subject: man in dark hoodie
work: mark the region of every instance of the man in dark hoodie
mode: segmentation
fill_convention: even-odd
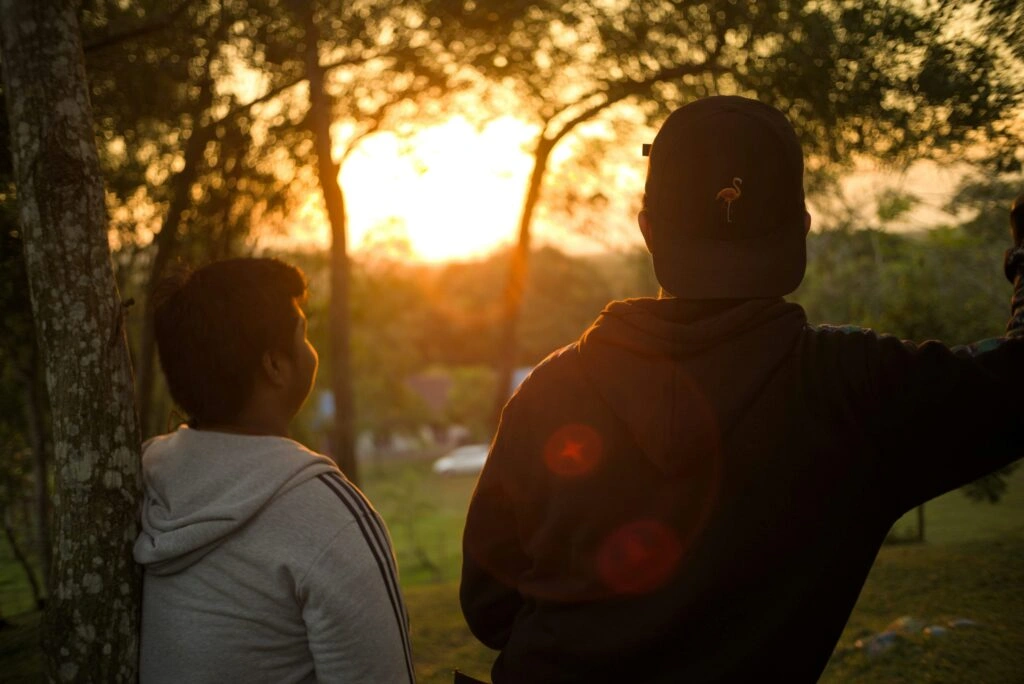
[[[683,106],[667,119],[652,144],[640,226],[666,297],[612,302],[578,341],[554,353],[533,371],[508,402],[472,500],[465,529],[461,603],[468,625],[483,644],[500,651],[492,670],[493,682],[814,682],[827,663],[881,544],[895,520],[915,506],[1012,462],[1021,454],[1020,386],[1024,385],[1024,342],[1016,339],[1024,320],[1023,252],[1019,242],[1007,253],[1006,272],[1015,289],[1007,337],[954,349],[937,342],[911,343],[863,329],[809,326],[801,307],[783,300],[803,279],[809,216],[805,210],[801,145],[784,115],[768,105],[741,97],[711,97]]]
[[[412,682],[414,678],[409,647],[408,624],[387,529],[369,503],[329,459],[288,438],[290,424],[312,388],[318,358],[306,335],[306,318],[301,309],[307,286],[299,269],[273,259],[232,259],[167,279],[154,297],[156,334],[160,359],[173,399],[190,416],[190,424],[146,443],[143,452],[144,497],[141,532],[134,547],[135,560],[145,568],[142,616],[140,679],[143,684],[257,682]]]

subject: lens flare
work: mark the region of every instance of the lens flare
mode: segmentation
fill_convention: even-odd
[[[614,530],[606,537],[597,554],[597,567],[600,578],[611,591],[620,594],[636,594],[647,593],[664,585],[673,574],[682,556],[683,548],[677,534],[667,525],[655,519],[643,519],[630,522]]]
[[[572,423],[564,426],[555,431],[545,444],[544,458],[547,468],[554,474],[565,477],[579,477],[591,472],[596,468],[603,456],[603,441],[597,431],[585,424]]]

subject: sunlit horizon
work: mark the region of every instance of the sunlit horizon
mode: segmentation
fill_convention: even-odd
[[[534,127],[511,115],[503,115],[478,127],[459,114],[443,122],[425,127],[405,139],[386,131],[363,140],[345,161],[339,174],[346,205],[349,252],[354,255],[377,254],[428,264],[482,259],[515,244],[525,191],[534,160],[529,152],[537,134]],[[910,215],[888,226],[897,231],[921,229],[951,221],[952,217],[939,210],[964,170],[921,161],[908,170],[887,172],[865,167],[855,170],[843,182],[845,196],[867,211],[880,190],[895,187],[915,194],[921,201]],[[319,188],[313,188],[298,210],[284,241],[318,249],[329,247],[329,227],[323,213]],[[642,246],[638,230],[633,232],[633,212],[626,206],[642,194],[642,177],[633,175],[607,189],[614,205],[601,217],[616,229],[618,245]],[[610,245],[552,223],[540,210],[533,219],[533,245],[550,244],[572,253],[593,253],[608,249]],[[567,144],[558,146],[553,162],[560,162],[573,155]],[[811,201],[811,215],[821,216]]]
[[[534,162],[530,150],[537,133],[535,128],[510,114],[495,118],[478,127],[459,114],[443,122],[425,127],[406,139],[387,131],[362,141],[344,162],[339,176],[346,206],[349,251],[354,254],[379,252],[427,264],[480,259],[515,244],[526,188]],[[324,216],[319,188],[313,188],[300,206],[285,239],[324,249],[329,245],[329,227]],[[535,214],[531,232],[534,245],[554,244],[573,253],[597,252],[608,246],[547,219],[542,208]],[[632,210],[622,206],[606,215],[607,222],[618,226],[627,243],[641,244],[640,235],[622,227],[633,224]],[[620,196],[623,206],[637,199],[642,191],[640,176],[626,187],[613,187],[607,193]],[[548,172],[573,154],[570,144],[556,147]]]
[[[492,121],[480,130],[458,115],[441,124],[424,128],[405,140],[391,133],[376,134],[362,142],[344,163],[339,177],[345,197],[348,226],[348,248],[354,252],[383,250],[428,263],[479,258],[514,242],[524,191],[533,160],[522,146],[530,141],[533,133],[526,124],[508,115]],[[306,235],[290,235],[326,248],[329,243],[329,229],[322,212],[318,187],[303,205],[298,214],[301,223],[309,227]]]

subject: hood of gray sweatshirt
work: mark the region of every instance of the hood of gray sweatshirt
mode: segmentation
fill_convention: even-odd
[[[142,531],[134,545],[134,559],[151,574],[168,575],[183,571],[216,548],[228,537],[255,517],[273,500],[298,485],[323,473],[338,471],[331,460],[307,449],[293,440],[282,437],[254,436],[196,430],[183,426],[173,433],[155,438],[145,445],[142,456],[144,492],[141,520]]]

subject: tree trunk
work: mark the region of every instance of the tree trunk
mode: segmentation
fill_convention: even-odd
[[[0,0],[0,51],[11,136],[19,212],[36,332],[45,369],[53,422],[55,477],[55,548],[52,591],[44,620],[43,648],[48,676],[52,681],[133,682],[137,679],[140,572],[132,560],[131,547],[136,534],[139,496],[139,436],[121,302],[114,281],[107,235],[107,221],[75,3],[58,0]]]
[[[496,428],[503,408],[509,397],[511,381],[516,364],[518,326],[528,273],[532,221],[550,154],[556,142],[542,136],[538,140],[534,156],[534,165],[525,196],[519,226],[517,242],[513,250],[508,278],[504,292],[497,364],[497,384],[491,422],[492,428]]]
[[[332,371],[331,386],[334,397],[335,415],[331,435],[332,457],[351,482],[359,484],[358,467],[355,451],[355,425],[350,353],[350,320],[349,307],[350,267],[347,249],[347,231],[344,198],[338,177],[340,167],[333,160],[330,128],[331,120],[331,100],[324,88],[324,71],[319,62],[319,35],[313,14],[313,3],[307,3],[304,9],[304,20],[306,32],[306,67],[310,96],[309,126],[313,136],[319,182],[331,228],[330,271],[331,290],[329,307],[330,339],[329,351]]]

